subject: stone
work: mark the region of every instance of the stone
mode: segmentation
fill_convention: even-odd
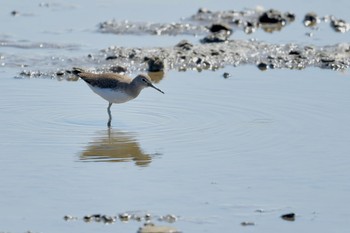
[[[280,217],[283,219],[287,221],[295,221],[295,213],[286,213],[288,214],[284,214]]]

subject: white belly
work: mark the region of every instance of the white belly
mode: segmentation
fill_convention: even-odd
[[[134,98],[128,95],[124,92],[120,91],[116,91],[115,89],[105,88],[99,88],[89,85],[90,88],[97,94],[106,100],[111,103],[124,103]]]

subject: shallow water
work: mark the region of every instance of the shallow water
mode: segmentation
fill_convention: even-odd
[[[157,86],[164,91],[165,96],[152,89],[145,89],[136,100],[112,107],[112,129],[107,129],[107,103],[95,94],[81,81],[58,81],[54,79],[15,79],[22,67],[5,65],[0,71],[0,120],[2,124],[0,135],[0,207],[0,232],[117,232],[136,232],[145,222],[130,221],[126,223],[119,221],[109,225],[95,222],[87,223],[82,220],[83,216],[93,214],[117,215],[124,212],[140,214],[151,213],[155,224],[175,227],[183,232],[213,232],[236,231],[265,232],[328,231],[346,232],[348,228],[350,186],[348,181],[349,171],[350,112],[349,73],[310,68],[305,70],[272,70],[262,72],[253,66],[226,67],[218,71],[184,72],[169,71],[157,81]],[[120,37],[77,30],[69,33],[64,30],[70,28],[93,28],[98,22],[111,18],[114,13],[109,8],[100,6],[107,15],[98,15],[86,22],[80,21],[62,27],[59,39],[36,28],[27,43],[64,41],[78,45],[73,49],[47,49],[1,47],[0,54],[14,54],[34,66],[40,64],[47,68],[54,68],[54,64],[48,63],[42,58],[58,53],[67,57],[75,57],[103,47],[114,40],[119,41]],[[19,16],[16,20],[38,21],[52,14],[67,14],[67,18],[50,18],[52,23],[68,20],[71,11],[94,7],[63,3],[50,8],[39,8],[42,12],[35,16]],[[131,37],[133,41],[122,42],[131,46],[144,40],[145,46],[159,42],[172,44],[179,38]],[[7,32],[16,41],[25,37],[13,21]],[[158,220],[159,216],[174,214],[178,219],[174,224]],[[281,220],[280,215],[290,212],[296,213],[296,220],[292,222]],[[89,40],[86,35],[96,38],[106,38],[99,44],[83,44]],[[155,20],[159,15],[137,15],[142,20]],[[15,1],[4,8],[23,10]],[[63,221],[65,215],[76,216],[77,220]],[[255,222],[254,226],[241,226],[244,221]],[[177,16],[180,12],[170,12],[166,19]],[[221,76],[224,72],[232,74],[227,80]],[[341,34],[336,43],[344,42]],[[116,6],[111,2],[105,1],[107,6]],[[31,9],[37,9],[37,5],[30,4]],[[160,10],[168,7],[160,3]],[[320,13],[328,10],[317,8]],[[340,17],[343,8],[339,7]]]

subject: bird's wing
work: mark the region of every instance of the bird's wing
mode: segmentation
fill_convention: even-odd
[[[96,74],[92,73],[80,73],[77,75],[90,85],[102,88],[113,88],[122,87],[122,86],[131,82],[131,78],[117,74],[113,73]]]

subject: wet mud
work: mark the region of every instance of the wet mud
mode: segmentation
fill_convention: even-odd
[[[267,33],[271,33],[282,30],[291,24],[296,22],[296,14],[289,12],[282,12],[272,9],[266,11],[259,9],[240,11],[231,10],[214,12],[207,9],[201,8],[194,15],[182,19],[176,23],[160,23],[138,22],[109,20],[98,24],[97,31],[101,33],[111,33],[121,35],[129,34],[138,36],[149,35],[159,36],[166,35],[178,36],[183,35],[192,35],[198,38],[197,43],[180,39],[174,46],[160,47],[128,47],[110,46],[94,53],[90,53],[83,57],[54,57],[52,61],[46,62],[46,66],[40,70],[31,69],[31,61],[20,61],[5,55],[1,57],[3,67],[4,65],[24,67],[17,77],[46,77],[62,79],[71,79],[70,71],[73,66],[83,67],[88,70],[96,72],[116,72],[120,73],[147,72],[155,72],[171,70],[185,71],[190,70],[200,71],[205,70],[217,70],[229,66],[252,65],[263,71],[270,69],[295,69],[299,70],[311,67],[334,70],[344,70],[350,67],[350,43],[346,42],[324,46],[287,43],[282,44],[265,42],[254,39],[242,40],[235,39],[235,33],[240,30],[247,34],[252,34],[259,29]],[[335,33],[348,33],[350,28],[349,23],[334,16],[318,16],[317,13],[309,12],[302,18],[302,22],[306,28],[316,28],[320,23],[329,24]],[[5,47],[25,48],[34,47],[57,49],[78,49],[79,45],[57,45],[45,42],[41,43],[27,43],[2,40],[0,46]]]
[[[172,214],[160,215],[153,215],[149,213],[133,212],[126,212],[116,215],[106,215],[98,214],[86,215],[80,218],[75,216],[69,215],[64,215],[63,220],[67,222],[76,221],[82,221],[85,223],[99,223],[108,225],[110,224],[114,224],[118,222],[123,223],[134,222],[138,224],[136,225],[141,225],[137,231],[137,232],[142,233],[149,233],[153,232],[162,233],[170,233],[181,232],[181,231],[170,225],[178,220],[178,216]]]
[[[136,223],[136,225],[141,225],[137,232],[157,232],[161,233],[174,232],[182,232],[171,225],[172,224],[178,221],[189,221],[186,217],[177,216],[173,214],[159,215],[154,215],[148,212],[136,211],[128,211],[130,212],[125,212],[115,215],[95,214],[91,214],[80,217],[69,215],[64,215],[63,220],[67,222],[80,221],[86,223],[96,223],[110,225],[110,224],[125,223]],[[280,216],[282,220],[293,222],[295,221],[295,213],[288,213]],[[243,227],[254,226],[257,224],[252,221],[244,221],[239,224]],[[255,211],[255,212],[263,215],[266,211],[260,209]]]

